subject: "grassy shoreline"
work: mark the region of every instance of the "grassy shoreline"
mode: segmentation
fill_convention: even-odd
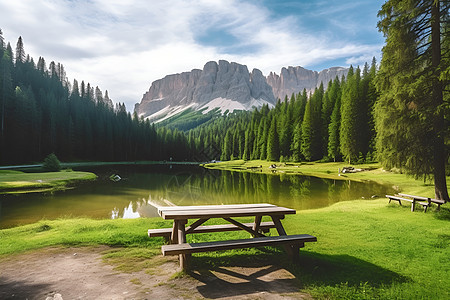
[[[288,234],[305,233],[317,236],[319,242],[307,244],[300,252],[300,265],[292,265],[281,250],[273,248],[264,249],[236,250],[213,253],[196,254],[192,260],[193,267],[199,269],[211,269],[220,266],[245,265],[250,260],[277,264],[291,272],[298,280],[300,289],[320,299],[450,299],[450,209],[445,204],[438,213],[435,205],[425,214],[420,209],[411,213],[409,206],[400,206],[396,203],[389,204],[386,198],[371,201],[359,200],[340,202],[329,207],[298,212],[294,215],[287,216],[283,223]],[[97,220],[77,218],[73,219],[43,220],[34,224],[0,230],[0,261],[16,254],[48,247],[90,246],[107,245],[114,247],[113,252],[104,254],[105,261],[113,260],[116,268],[128,271],[145,270],[151,272],[152,266],[148,264],[148,258],[160,255],[160,247],[165,241],[161,238],[148,238],[146,233],[149,228],[171,227],[171,222],[156,218]],[[404,175],[385,172],[373,165],[371,170],[359,173],[345,174],[344,179],[371,180],[400,186],[403,192],[432,196],[434,190],[433,185]],[[277,166],[277,171],[282,177],[287,168],[297,168],[301,173],[316,176],[324,174],[342,179],[337,173],[337,169],[345,164],[333,163],[313,163],[299,166]],[[262,165],[263,172],[272,172],[269,166],[274,163],[258,161],[254,162],[233,161],[213,165],[225,169],[240,168],[233,171],[255,171],[246,167]],[[246,233],[240,232],[215,233],[214,238],[239,238],[248,237]],[[188,237],[188,241],[202,242],[211,238],[207,235],[200,234]]]
[[[97,176],[94,174],[89,172],[69,171],[37,173],[25,173],[20,171],[8,170],[0,170],[0,194],[13,193],[23,193],[38,192],[51,191],[65,189],[72,185],[77,183],[96,180]]]
[[[402,192],[430,197],[434,197],[434,184],[430,181],[425,181],[402,174],[383,170],[378,163],[355,165],[350,165],[357,169],[363,169],[362,172],[340,174],[337,172],[350,164],[343,162],[336,162],[320,163],[316,162],[298,163],[288,163],[272,162],[257,160],[251,161],[235,160],[232,161],[204,164],[204,168],[240,172],[246,172],[270,174],[282,176],[287,175],[303,175],[312,176],[330,179],[343,180],[365,181],[369,180],[382,184],[386,184],[395,186]],[[450,176],[447,176],[447,185],[450,186]],[[273,164],[276,168],[270,168]]]

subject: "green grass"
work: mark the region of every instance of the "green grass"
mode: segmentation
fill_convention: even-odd
[[[293,266],[280,249],[267,248],[196,254],[192,260],[193,269],[210,269],[220,266],[264,266],[271,263],[282,266],[294,274],[298,280],[300,288],[318,298],[329,299],[444,299],[450,296],[450,280],[448,276],[450,269],[450,209],[443,207],[440,212],[432,210],[425,214],[419,211],[411,213],[408,207],[402,207],[397,204],[387,204],[387,198],[368,202],[358,200],[339,203],[327,208],[299,212],[286,217],[284,224],[288,234],[305,233],[315,235],[319,240],[315,243],[307,243],[300,253],[300,264]],[[43,220],[34,224],[8,229],[0,230],[0,258],[46,247],[61,246],[85,246],[108,245],[113,247],[103,255],[105,261],[114,265],[116,270],[124,272],[145,271],[151,274],[154,263],[162,263],[164,258],[156,258],[160,253],[160,247],[164,242],[162,238],[148,238],[146,232],[148,228],[170,227],[172,223],[158,218],[142,219],[93,220],[77,219]],[[241,232],[214,233],[214,239],[247,238],[248,234]],[[195,242],[210,240],[211,234],[188,235],[188,241]]]
[[[370,201],[358,200],[341,202],[326,208],[303,211],[287,216],[283,223],[288,234],[308,233],[317,237],[317,243],[307,243],[300,253],[300,263],[296,265],[291,263],[282,250],[277,248],[267,248],[195,254],[191,262],[193,268],[201,271],[221,266],[266,266],[273,263],[287,269],[296,277],[299,288],[319,299],[450,299],[450,210],[447,203],[438,213],[435,206],[425,213],[419,208],[412,213],[409,206],[399,206],[397,202],[389,204],[385,198]],[[160,255],[160,247],[165,241],[161,238],[147,238],[147,228],[171,227],[171,222],[159,218],[139,219],[95,220],[79,218],[75,219],[43,220],[34,224],[0,230],[0,259],[28,251],[46,247],[63,246],[87,246],[108,245],[113,247],[104,254],[104,260],[114,265],[117,271],[130,272],[143,270],[151,274],[154,265],[165,261]],[[434,187],[401,174],[388,173],[378,169],[349,175],[348,178],[363,180],[369,179],[399,185],[404,193],[432,195]],[[188,235],[188,241],[197,242],[215,239],[248,238],[246,232],[227,232],[223,233]],[[339,164],[330,164],[301,165],[302,171],[310,167],[313,174],[323,173],[330,174]],[[234,162],[236,167],[244,163]]]
[[[0,170],[0,193],[20,193],[37,192],[60,189],[63,189],[76,182],[89,181],[94,180],[98,177],[95,174],[87,172],[68,171],[37,173],[26,173],[18,171],[4,170]]]

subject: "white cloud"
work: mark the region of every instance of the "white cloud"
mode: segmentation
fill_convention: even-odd
[[[63,64],[70,79],[84,80],[109,92],[110,97],[116,102],[126,102],[127,109],[131,111],[135,103],[139,102],[150,86],[151,82],[169,74],[188,71],[194,68],[202,68],[206,61],[224,59],[249,65],[249,69],[260,68],[266,75],[271,71],[279,72],[281,67],[290,65],[307,67],[322,61],[344,58],[349,63],[378,51],[381,46],[359,44],[346,41],[331,41],[329,35],[305,31],[293,15],[272,20],[271,12],[254,1],[234,0],[178,0],[156,1],[132,0],[22,0],[18,1],[0,0],[0,20],[5,39],[14,45],[19,35],[23,37],[26,52],[36,59],[41,55],[49,62],[53,60]],[[229,47],[220,47],[216,45],[202,45],[198,40],[199,35],[212,29],[225,31],[234,37],[238,43]],[[227,48],[247,50],[227,52]]]

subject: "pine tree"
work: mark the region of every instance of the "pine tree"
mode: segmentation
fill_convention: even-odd
[[[358,158],[360,150],[358,146],[360,141],[358,140],[359,134],[360,123],[359,112],[359,105],[360,95],[359,91],[360,71],[358,67],[355,73],[351,66],[347,76],[347,80],[343,88],[341,103],[341,114],[340,137],[340,146],[341,152],[344,158],[349,164]]]
[[[2,30],[0,27],[0,55],[3,56],[3,52],[5,47],[4,39]]]
[[[341,114],[341,99],[342,98],[338,97],[335,102],[330,121],[328,128],[328,136],[329,134],[328,143],[328,156],[333,159],[334,162],[340,159],[340,142],[339,138],[340,136]]]
[[[232,154],[232,135],[230,130],[227,130],[224,140],[220,159],[224,161],[227,160],[229,160]]]
[[[311,98],[307,103],[305,109],[302,125],[301,123],[301,153],[306,160],[309,161],[311,160],[313,155],[312,134],[312,117]]]
[[[448,48],[442,47],[448,37],[448,25],[450,2],[441,0],[425,1],[389,0],[382,7],[379,13],[381,20],[377,25],[386,37],[386,41],[376,83],[380,96],[375,107],[377,138],[377,152],[382,165],[387,168],[397,167],[417,177],[433,174],[435,187],[435,198],[449,200],[445,172],[448,156],[448,148],[443,141],[449,137],[448,115],[449,97],[444,98],[444,91],[448,85],[441,71],[449,69],[450,53]]]
[[[319,87],[315,89],[315,91],[311,98],[311,152],[311,160],[316,160],[322,158],[325,153],[326,147],[324,144],[325,140],[324,136],[327,135],[323,123],[322,114],[322,110],[324,94],[324,87],[322,82]]]
[[[301,127],[301,123],[302,122],[298,121],[295,126],[293,132],[293,138],[291,146],[292,158],[293,161],[297,162],[301,161],[301,154],[302,156],[301,148],[302,134]]]
[[[279,161],[280,157],[279,142],[279,138],[277,128],[277,122],[275,117],[272,117],[271,123],[268,134],[267,145],[267,160],[270,161]]]
[[[264,122],[264,125],[262,134],[260,137],[259,143],[260,147],[260,158],[261,160],[265,160],[267,157],[267,140],[269,129],[269,121],[267,116],[263,118]]]
[[[23,43],[22,38],[23,37],[19,36],[16,47],[16,55],[15,57],[16,61],[16,65],[22,63],[24,63],[26,57]]]

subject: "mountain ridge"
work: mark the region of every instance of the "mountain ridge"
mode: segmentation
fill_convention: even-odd
[[[225,60],[219,60],[218,62],[212,61],[206,63],[202,70],[194,69],[188,72],[167,75],[163,78],[153,82],[148,90],[143,96],[141,102],[135,105],[135,112],[141,117],[147,118],[153,122],[163,121],[188,109],[192,109],[206,113],[217,108],[222,112],[238,110],[248,110],[266,105],[272,108],[276,103],[276,99],[282,99],[305,89],[310,93],[323,82],[325,86],[330,80],[347,74],[348,69],[340,67],[335,67],[323,70],[319,72],[308,70],[302,67],[289,67],[281,69],[280,75],[272,72],[266,77],[256,68],[249,72],[247,66],[234,62],[229,62]]]

